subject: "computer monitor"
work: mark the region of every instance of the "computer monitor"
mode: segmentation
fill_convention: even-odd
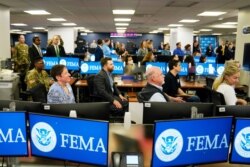
[[[198,164],[210,163],[221,162],[226,162],[228,159],[228,154],[230,146],[230,137],[232,125],[232,117],[222,117],[218,118],[212,117],[213,118],[193,119],[180,120],[162,121],[157,121],[155,124],[153,148],[152,159],[151,167],[168,166],[192,166]]]
[[[195,72],[196,70],[196,75],[205,76],[210,75],[208,76],[215,75],[216,75],[216,64],[214,63],[196,63],[196,68]]]
[[[7,156],[27,156],[28,154],[28,144],[27,137],[26,132],[27,134],[26,127],[26,115],[24,111],[20,112],[0,112],[0,137],[1,143],[0,148],[1,146],[0,152],[0,156],[4,157]]]
[[[54,115],[66,116],[68,117],[71,110],[75,110],[77,114],[77,117],[82,118],[94,119],[99,120],[109,120],[110,107],[110,103],[106,102],[94,102],[92,103],[82,103],[64,104],[43,104],[44,113]]]
[[[172,58],[172,56],[158,55],[156,60],[158,61],[156,62],[165,62],[165,63],[169,62]]]
[[[0,110],[2,110],[4,108],[11,108],[11,106],[9,106],[15,104],[15,110],[18,111],[22,111],[38,113],[43,113],[42,103],[40,102],[25,101],[11,100],[0,100]]]
[[[236,118],[235,123],[234,135],[233,142],[232,147],[231,145],[230,160],[229,158],[230,163],[245,164],[250,164],[249,144],[249,139],[250,123],[250,119],[248,118]]]
[[[58,63],[59,59],[58,57],[43,57],[44,65],[44,69],[49,70],[51,70],[53,66],[58,64],[59,62]]]
[[[145,102],[143,105],[143,123],[146,124],[153,124],[155,121],[160,120],[182,119],[185,118],[191,118],[191,108],[193,111],[193,109],[197,111],[198,113],[202,113],[204,117],[210,117],[214,115],[214,104],[212,103],[182,103],[164,102]]]
[[[34,156],[38,156],[69,161],[102,166],[108,166],[108,146],[109,126],[109,122],[105,121],[89,120],[79,119],[77,118],[63,117],[41,114],[29,113],[29,119],[31,142],[31,154]]]
[[[60,57],[59,60],[59,64],[65,65],[66,66],[68,70],[73,70],[78,71],[79,69],[79,58],[65,57]]]
[[[216,109],[215,115],[218,116],[226,116],[243,117],[248,117],[249,119],[250,115],[250,106],[248,105],[242,106],[244,105],[218,105],[217,104]]]

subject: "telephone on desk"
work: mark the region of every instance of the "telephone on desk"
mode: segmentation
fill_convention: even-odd
[[[143,167],[144,165],[143,161],[143,157],[141,153],[137,153],[131,152],[127,153],[121,152],[112,152],[112,167]]]

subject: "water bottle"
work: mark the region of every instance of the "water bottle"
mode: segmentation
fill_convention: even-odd
[[[191,108],[191,116],[192,120],[193,118],[197,118],[198,111],[197,107],[193,106]]]

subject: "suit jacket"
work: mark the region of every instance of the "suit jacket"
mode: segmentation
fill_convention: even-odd
[[[55,45],[49,45],[47,48],[46,52],[46,56],[55,57],[56,56],[56,52],[54,46]],[[62,57],[66,56],[66,54],[63,46],[59,45],[58,48],[59,46],[59,55]]]
[[[119,90],[117,88],[115,84],[113,84],[113,87],[114,91],[113,93],[111,87],[110,83],[109,78],[106,72],[102,69],[95,77],[94,82],[94,94],[103,98],[103,99],[108,101],[112,103],[115,99],[114,97],[115,95],[118,96],[121,94]]]
[[[38,50],[34,45],[33,43],[31,47],[29,47],[29,55],[31,63],[30,65],[30,69],[33,69],[34,67],[34,60],[38,57],[42,57],[43,56],[41,51],[41,55]]]
[[[95,52],[95,61],[100,61],[102,57],[103,59],[104,55],[102,48],[99,46],[97,46]]]

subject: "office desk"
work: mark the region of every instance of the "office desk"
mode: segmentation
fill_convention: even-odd
[[[111,123],[110,125],[109,134],[109,149],[108,154],[109,158],[109,164],[111,161],[111,153],[114,152],[141,152],[143,155],[144,163],[144,167],[150,167],[152,157],[153,139],[153,125],[131,125],[130,129],[125,129],[122,124],[115,123]],[[94,165],[87,165],[68,162],[63,161],[44,158],[30,156],[28,157],[22,157],[18,158],[20,166],[36,166],[40,165],[45,167],[50,166],[65,166],[64,163],[66,163],[66,167],[67,166],[94,167]],[[201,167],[237,167],[241,167],[250,166],[248,165],[230,164],[228,162],[224,163],[218,163],[203,165],[198,165]]]

